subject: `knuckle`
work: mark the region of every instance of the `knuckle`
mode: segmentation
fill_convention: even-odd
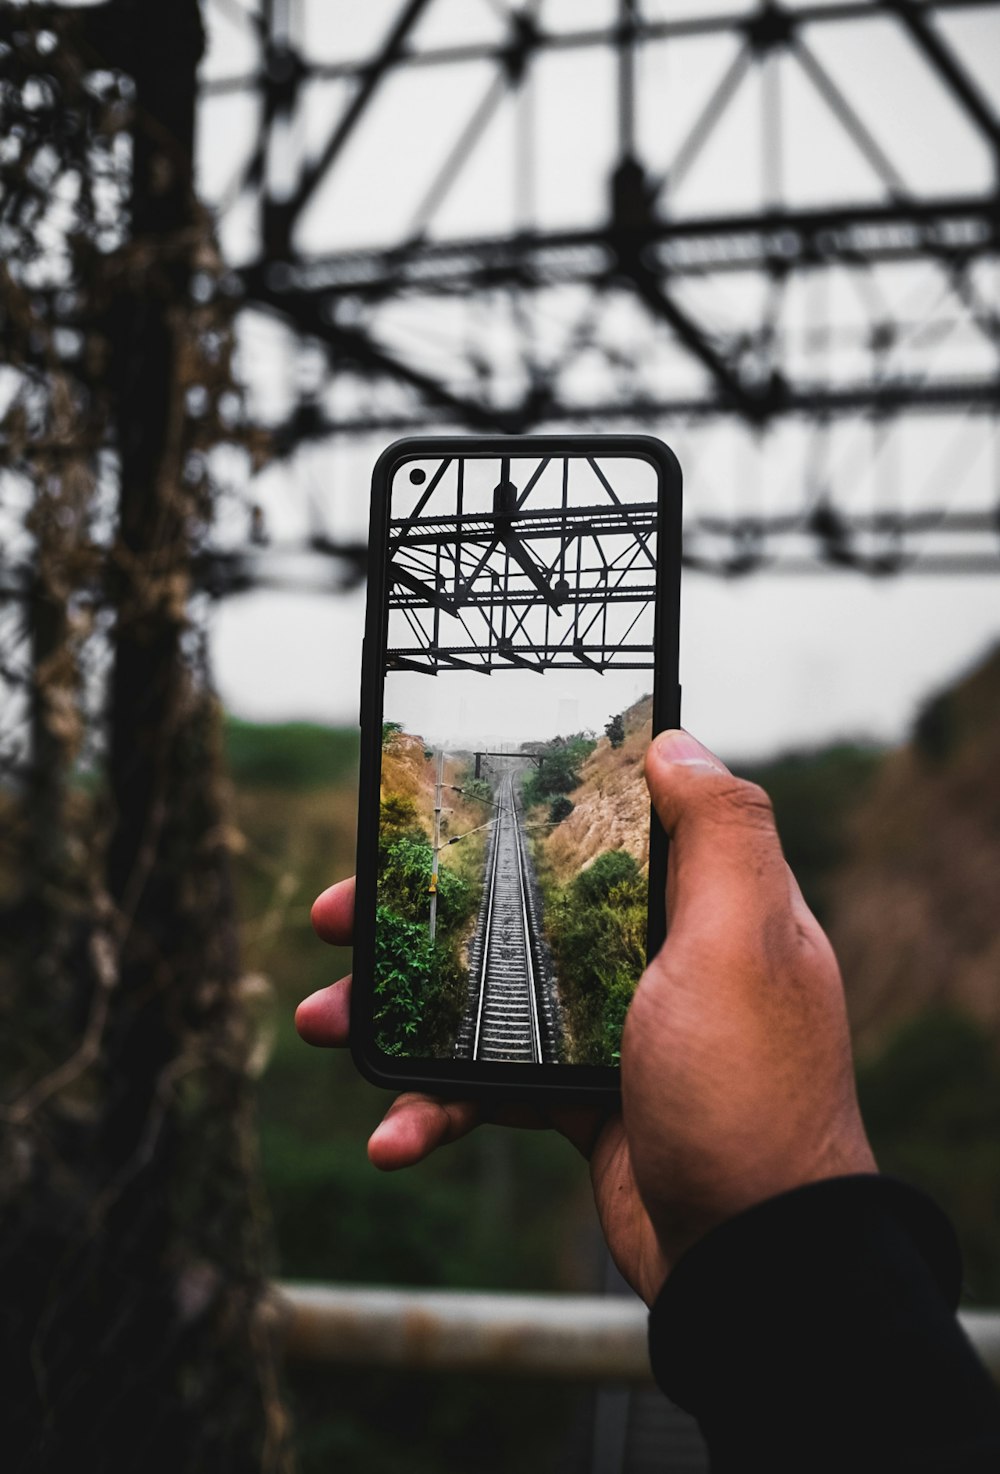
[[[772,802],[765,790],[755,783],[737,778],[731,778],[720,787],[716,795],[718,811],[728,820],[744,826],[773,832],[775,826]]]

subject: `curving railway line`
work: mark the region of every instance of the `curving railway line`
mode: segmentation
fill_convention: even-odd
[[[477,992],[472,1057],[484,1061],[539,1063],[543,1058],[539,1013],[539,991],[533,947],[527,861],[515,797],[512,772],[503,774],[497,798],[497,809],[489,860],[477,966]]]

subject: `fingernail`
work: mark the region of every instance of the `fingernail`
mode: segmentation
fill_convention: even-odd
[[[653,743],[658,760],[678,765],[704,767],[720,772],[720,765],[698,741],[682,729],[671,729],[658,734]]]

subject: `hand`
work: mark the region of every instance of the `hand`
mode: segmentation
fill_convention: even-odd
[[[830,1176],[876,1170],[857,1107],[842,986],[831,947],[806,905],[783,859],[768,801],[760,790],[733,777],[715,757],[684,732],[662,733],[646,754],[646,779],[654,806],[672,841],[668,885],[670,935],[640,980],[625,1025],[621,1054],[623,1114],[606,1120],[593,1111],[510,1108],[488,1119],[559,1129],[590,1158],[595,1200],[609,1249],[626,1279],[651,1304],[676,1258],[711,1228],[753,1204],[793,1187]],[[486,1119],[478,1105],[410,1094],[397,1098],[368,1144],[373,1164],[389,1170],[412,1164]],[[295,1015],[299,1032],[311,1044],[344,1045],[349,1033],[349,978],[306,998]],[[354,899],[352,880],[324,891],[313,907],[313,923],[321,938],[341,945],[350,942]]]

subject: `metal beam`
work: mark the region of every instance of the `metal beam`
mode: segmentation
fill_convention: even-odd
[[[291,1361],[444,1373],[452,1372],[579,1381],[651,1382],[648,1354],[648,1311],[636,1297],[425,1290],[289,1283],[276,1284],[264,1310]],[[963,1311],[958,1319],[993,1379],[1000,1384],[1000,1310]]]
[[[642,244],[648,258],[677,277],[730,270],[818,270],[840,261],[848,265],[925,259],[930,240],[936,251],[951,251],[968,259],[1000,251],[1000,191],[970,196],[917,198],[826,207],[665,219],[653,216],[643,230]],[[285,286],[268,285],[260,263],[236,271],[246,297],[292,316],[308,309],[314,322],[321,302],[346,297],[378,302],[395,293],[467,295],[471,288],[516,285],[526,288],[565,283],[608,284],[616,264],[605,226],[580,229],[407,244],[394,249],[353,250],[281,264]]]
[[[887,8],[897,16],[923,54],[947,86],[976,126],[991,145],[995,154],[1000,154],[1000,120],[964,67],[936,28],[928,23],[928,13],[935,8],[928,4],[917,5],[911,0],[886,0]]]
[[[907,412],[957,412],[994,415],[1000,410],[1000,374],[978,380],[947,381],[935,383],[917,380],[882,384],[875,390],[866,384],[826,388],[797,389],[788,385],[782,400],[782,415],[789,418],[802,417],[825,421],[880,413],[896,415]],[[702,422],[731,416],[733,407],[708,391],[704,395],[655,398],[638,395],[627,404],[618,399],[558,405],[558,423],[605,429],[615,426]],[[350,419],[321,418],[299,439],[326,438],[331,436],[422,433],[440,424],[440,417],[417,410],[412,413],[362,413]],[[514,427],[518,433],[546,426],[556,420],[556,410],[537,417],[529,411]]]
[[[457,607],[455,602],[438,592],[435,586],[428,582],[423,582],[394,562],[389,565],[388,571],[390,590],[395,586],[403,586],[418,596],[423,606],[430,605],[453,616]]]
[[[318,159],[306,169],[295,192],[282,208],[290,224],[297,218],[330,168],[336,160],[363,117],[374,95],[387,72],[403,57],[405,41],[428,4],[428,0],[407,0],[381,50],[365,67],[359,78],[358,90]]]
[[[636,20],[635,39],[640,43],[716,35],[742,30],[748,23],[748,12],[744,10],[727,13],[696,14],[679,20]],[[503,64],[510,51],[509,42],[474,43],[427,47],[417,51],[405,47],[392,59],[390,66],[437,67],[481,61]],[[892,0],[843,0],[839,3],[804,5],[793,12],[796,24],[805,27],[848,24],[878,19],[892,10]],[[552,31],[536,28],[532,49],[557,52],[613,46],[618,35],[618,25]],[[369,62],[353,61],[320,63],[307,67],[307,76],[320,80],[362,79],[368,74]],[[261,86],[267,81],[262,70],[205,81],[202,95],[215,96]],[[931,13],[963,12],[990,8],[997,0],[928,0],[920,7]],[[35,10],[66,15],[64,7],[36,6]]]

